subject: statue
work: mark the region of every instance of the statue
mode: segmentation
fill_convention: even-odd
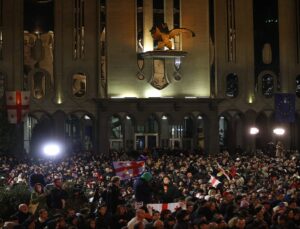
[[[168,26],[166,23],[162,23],[162,24],[153,26],[150,31],[152,36],[155,41],[158,41],[158,45],[156,49],[159,50],[163,50],[165,46],[170,50],[172,49],[172,43],[170,39],[174,38],[182,33],[190,33],[194,38],[195,34],[192,30],[185,28],[178,28],[170,30],[169,31]]]

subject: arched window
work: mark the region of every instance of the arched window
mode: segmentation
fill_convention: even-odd
[[[237,97],[239,92],[238,89],[238,76],[234,73],[229,73],[231,74],[227,75],[226,80],[226,96],[232,98],[233,98]]]
[[[192,138],[193,136],[193,121],[192,117],[188,116],[185,116],[184,118],[183,133],[183,137],[186,138]]]
[[[93,121],[89,115],[84,115],[81,120],[82,126],[82,136],[83,146],[85,150],[92,150],[93,148],[93,131],[94,133],[93,126]]]
[[[199,150],[201,151],[205,149],[205,134],[204,121],[204,117],[200,115],[197,118],[196,122],[197,128],[197,144],[196,144]]]
[[[87,78],[85,74],[83,73],[76,73],[75,75],[74,73],[72,80],[73,80],[72,85],[72,92],[74,96],[79,97],[83,97],[86,93],[86,82]]]
[[[111,136],[109,136],[113,139],[118,139],[122,138],[122,126],[121,119],[117,116],[112,116],[111,119],[110,123],[111,129]]]
[[[80,120],[77,116],[73,115],[70,115],[65,122],[65,134],[68,139],[69,139],[69,143],[72,151],[74,152],[76,151],[80,152],[83,148],[82,141],[81,143],[80,136],[80,130],[81,132],[80,125]]]
[[[193,139],[194,129],[194,125],[193,118],[190,116],[186,116],[184,117],[183,128],[183,134],[182,145],[183,149],[192,149],[193,145]]]
[[[33,76],[32,93],[34,98],[38,99],[42,99],[45,95],[46,87],[46,76],[44,71],[39,71],[39,70],[35,72]]]
[[[262,78],[262,93],[265,97],[269,98],[273,96],[274,90],[274,81],[273,76],[269,74],[265,74]]]
[[[221,149],[223,149],[227,147],[227,134],[228,124],[228,120],[223,116],[222,115],[219,119],[219,144]]]
[[[297,97],[300,97],[300,76],[299,74],[296,78],[296,93]]]
[[[29,153],[31,149],[31,142],[33,130],[35,126],[38,122],[39,121],[35,118],[31,116],[27,116],[24,120],[24,148],[27,154],[28,153]]]
[[[158,133],[158,123],[154,115],[152,115],[147,119],[146,128],[146,132],[149,133]]]

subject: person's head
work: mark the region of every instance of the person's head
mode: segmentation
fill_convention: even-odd
[[[96,227],[96,220],[94,219],[89,219],[88,224],[88,225],[90,229],[95,229]]]
[[[153,224],[153,228],[158,229],[163,229],[164,227],[164,225],[163,221],[162,221],[158,219],[159,220],[156,220]]]
[[[48,211],[45,209],[40,209],[39,212],[39,218],[43,220],[47,220],[48,218]]]
[[[101,215],[105,215],[107,211],[107,205],[105,204],[103,204],[99,206],[98,209],[98,213]]]
[[[62,187],[62,182],[61,178],[56,178],[55,177],[54,182],[55,187],[60,188]]]
[[[164,185],[168,185],[170,182],[170,178],[167,176],[166,175],[163,179],[163,183]]]
[[[36,183],[34,186],[34,191],[37,193],[42,193],[43,191],[43,187],[40,183]]]
[[[66,222],[64,218],[65,217],[60,216],[62,217],[57,218],[56,223],[56,229],[59,229],[67,227],[66,226]]]
[[[245,228],[246,224],[246,222],[245,218],[241,217],[238,217],[238,218],[235,225],[237,227],[235,228],[241,229]]]
[[[136,216],[139,221],[142,221],[145,217],[145,210],[140,208],[141,209],[137,209],[136,212]]]
[[[113,176],[111,179],[112,184],[116,185],[117,186],[121,185],[120,184],[121,179],[120,178],[119,176]]]
[[[18,207],[18,210],[23,213],[27,214],[29,209],[28,210],[28,206],[24,203],[22,205],[21,203]]]
[[[126,210],[126,207],[123,205],[118,205],[116,211],[116,212],[118,215],[122,215],[125,214]]]
[[[158,211],[153,211],[152,216],[152,220],[155,221],[160,219],[160,212]]]

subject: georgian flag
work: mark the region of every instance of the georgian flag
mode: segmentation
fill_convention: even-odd
[[[130,179],[136,177],[140,175],[144,172],[145,168],[145,162],[143,161],[115,161],[114,160],[113,165],[116,175],[120,177],[122,181],[123,180]]]
[[[186,204],[182,202],[178,202],[174,203],[170,203],[154,204],[147,204],[147,208],[152,208],[154,210],[161,212],[164,210],[170,210],[171,212],[175,212],[176,210],[180,208],[185,209],[186,209]]]
[[[216,188],[221,182],[213,176],[211,174],[211,177],[209,181],[209,183],[213,184],[211,185]]]
[[[27,115],[29,111],[30,95],[30,91],[6,91],[6,105],[8,116],[8,121],[13,124],[19,123],[23,121],[23,118]]]

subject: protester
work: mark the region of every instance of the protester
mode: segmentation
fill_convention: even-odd
[[[131,169],[121,168],[133,178],[125,179],[116,176],[111,161],[134,161],[138,159],[123,152],[111,152],[109,157],[102,155],[94,155],[87,152],[54,161],[48,160],[27,160],[20,162],[15,158],[0,155],[1,190],[7,194],[20,190],[36,195],[32,200],[38,199],[43,193],[42,179],[37,179],[32,174],[41,174],[44,179],[49,215],[46,209],[40,216],[43,200],[39,204],[40,211],[36,211],[34,223],[24,206],[10,218],[3,215],[6,226],[31,227],[35,224],[35,228],[120,228],[130,225],[132,229],[140,221],[139,227],[163,228],[170,228],[182,226],[189,228],[267,228],[299,228],[300,222],[300,170],[299,155],[293,152],[277,157],[260,153],[255,156],[245,154],[239,155],[231,155],[224,153],[208,156],[201,155],[179,150],[175,151],[156,149],[157,155],[153,158],[151,152],[145,152],[145,167],[142,174],[137,173],[137,177],[132,176]],[[18,203],[30,204],[29,200],[20,195],[16,194],[10,201],[16,211]],[[142,210],[137,219],[136,209],[149,203],[154,204],[159,208],[148,212]],[[146,218],[151,224],[145,223]],[[1,206],[6,207],[1,201]],[[14,198],[19,200],[12,202]]]
[[[35,183],[34,188],[34,189],[31,194],[30,204],[29,206],[31,209],[31,213],[36,215],[36,217],[39,213],[39,210],[42,209],[46,209],[48,208],[47,203],[47,195],[44,191],[44,190],[43,186],[39,183]]]
[[[135,198],[137,202],[142,202],[144,206],[145,206],[150,203],[151,203],[152,199],[153,191],[150,185],[150,181],[152,178],[152,176],[150,172],[146,172],[142,174],[140,178],[137,179],[134,185],[134,190]]]

